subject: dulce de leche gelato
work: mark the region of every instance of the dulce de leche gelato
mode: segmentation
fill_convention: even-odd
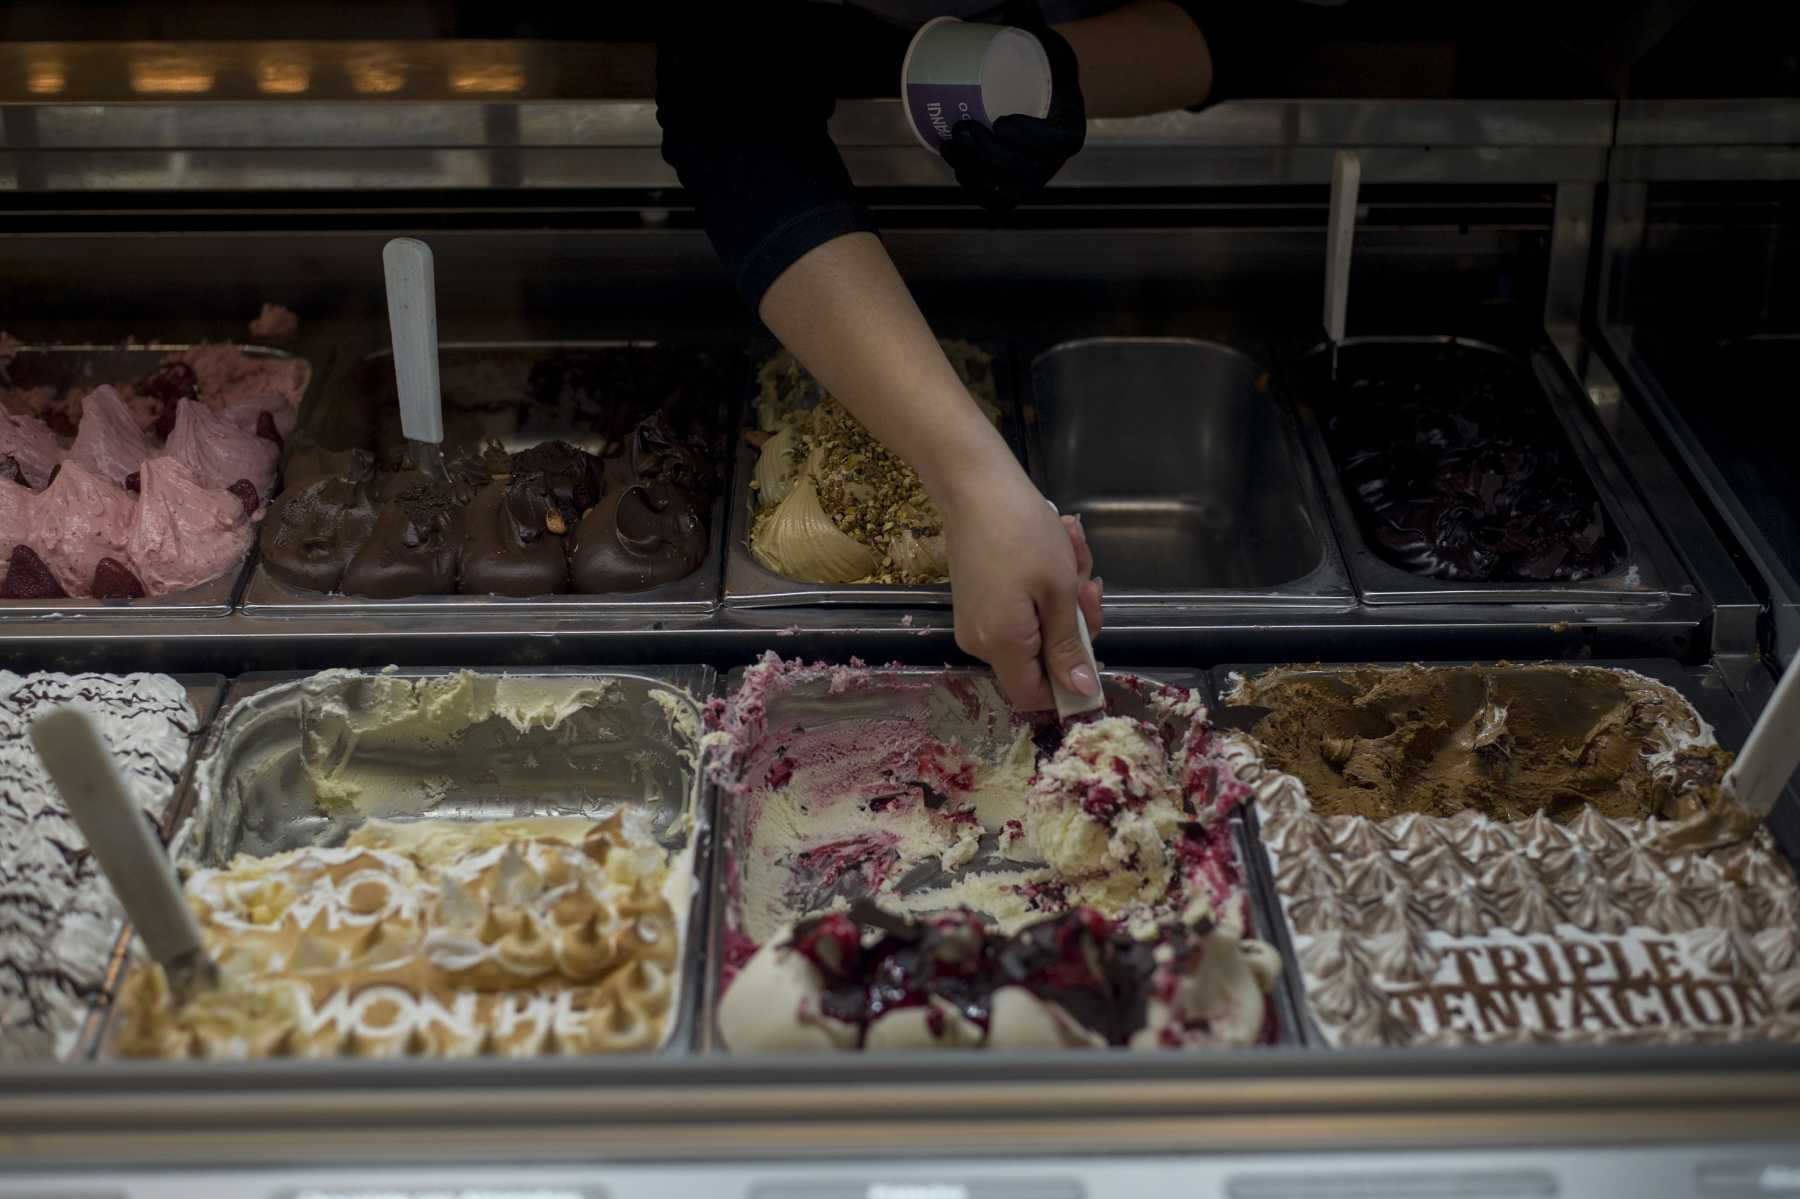
[[[674,1004],[680,940],[676,919],[664,894],[665,858],[646,835],[634,835],[619,812],[603,822],[557,817],[491,823],[370,821],[341,848],[308,848],[264,859],[240,858],[224,869],[195,871],[186,882],[187,897],[225,981],[217,988],[176,1006],[159,966],[140,967],[128,978],[120,999],[113,1051],[127,1057],[428,1056],[574,1054],[655,1049],[662,1042]]]

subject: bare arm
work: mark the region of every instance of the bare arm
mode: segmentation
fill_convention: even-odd
[[[816,378],[880,440],[912,465],[946,518],[959,646],[991,663],[1007,695],[1022,706],[1049,707],[1052,701],[1043,672],[1044,657],[1079,691],[1091,694],[1095,681],[1071,674],[1082,661],[1073,616],[1079,598],[1092,626],[1099,627],[1099,587],[1087,579],[1084,547],[1046,506],[1001,437],[979,410],[949,363],[880,242],[870,233],[850,233],[821,244],[798,259],[770,285],[759,306],[759,316]]]
[[[1137,0],[1116,10],[1056,26],[1057,32],[1067,39],[1075,51],[1080,64],[1080,83],[1089,117],[1122,117],[1178,110],[1203,102],[1213,87],[1213,65],[1206,38],[1186,12],[1171,0]]]

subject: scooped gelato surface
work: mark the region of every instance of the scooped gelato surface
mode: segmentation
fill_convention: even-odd
[[[1274,951],[1255,939],[1229,817],[1246,791],[1217,783],[1220,747],[1241,737],[1216,733],[1192,693],[1139,679],[1116,683],[1130,710],[1066,730],[1017,717],[983,677],[787,664],[771,656],[748,672],[736,695],[709,710],[712,768],[724,791],[725,939],[719,1031],[733,1051],[811,1048],[1257,1044],[1274,1038],[1269,992],[1279,965]]]
[[[948,554],[942,518],[913,469],[879,442],[843,406],[824,392],[785,350],[765,364],[760,374],[758,459],[752,484],[756,504],[748,543],[753,557],[764,567],[787,578],[816,583],[942,583],[948,580]],[[943,347],[980,407],[996,423],[1000,416],[990,355],[965,342],[945,341]]]
[[[1591,805],[1608,817],[1691,817],[1704,804],[1703,785],[1717,782],[1730,761],[1688,703],[1670,688],[1638,674],[1605,668],[1561,665],[1399,668],[1281,668],[1241,681],[1227,701],[1270,709],[1253,730],[1271,764],[1303,781],[1313,809],[1322,815],[1360,815],[1376,821],[1408,812],[1447,817],[1469,808],[1498,820],[1524,820],[1538,813],[1566,822]]]
[[[1351,345],[1342,350],[1336,382],[1319,379],[1332,396],[1326,416],[1327,442],[1364,534],[1377,553],[1405,571],[1431,578],[1480,581],[1580,581],[1608,574],[1624,563],[1623,544],[1595,488],[1529,371],[1498,352],[1452,343],[1445,345]]]

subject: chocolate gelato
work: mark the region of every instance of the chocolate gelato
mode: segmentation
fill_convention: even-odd
[[[1595,488],[1530,373],[1501,353],[1451,343],[1441,347],[1418,345],[1349,346],[1342,351],[1335,385],[1321,375],[1316,385],[1332,397],[1321,408],[1331,454],[1370,548],[1401,570],[1436,579],[1503,582],[1580,581],[1608,574],[1621,567],[1625,551]]]
[[[636,592],[681,578],[700,567],[709,546],[705,518],[693,493],[671,483],[632,484],[611,494],[581,520],[570,553],[570,566],[576,589],[585,592]]]
[[[297,491],[292,485],[275,502],[261,530],[260,546],[262,563],[276,578],[298,587],[325,592],[337,591],[352,558],[370,535],[375,522],[375,508],[365,483],[348,476],[325,476]]]
[[[426,594],[445,594],[455,591],[465,522],[462,506],[444,485],[425,481],[410,481],[377,508],[371,533],[347,565],[341,584],[347,593],[382,598],[396,598]]]
[[[269,517],[263,540],[271,575],[292,586],[384,598],[457,593],[522,597],[639,591],[685,577],[698,568],[710,549],[709,516],[722,482],[724,453],[722,377],[709,357],[677,351],[632,351],[523,356],[507,351],[474,351],[474,360],[445,366],[447,504],[457,529],[448,550],[433,548],[429,571],[375,569],[401,549],[416,562],[420,529],[391,505],[404,493],[428,482],[410,463],[392,395],[391,371],[371,371],[365,382],[377,407],[369,445],[332,449],[311,442],[295,447],[288,468],[289,489],[306,488],[291,504],[286,492]],[[330,516],[348,501],[344,487],[318,492],[325,479],[367,481],[384,517],[372,536]],[[508,452],[540,418],[581,441],[550,440]],[[336,545],[351,542],[349,569],[334,572]],[[363,536],[389,539],[380,553],[359,544]]]
[[[1662,684],[1625,671],[1575,666],[1414,667],[1278,669],[1241,682],[1228,702],[1272,709],[1253,728],[1271,765],[1301,779],[1314,811],[1323,816],[1360,815],[1376,821],[1408,812],[1447,817],[1469,808],[1498,820],[1524,820],[1538,813],[1566,822],[1591,805],[1610,818],[1688,817],[1700,808],[1706,782],[1716,782],[1730,761],[1683,698]]]

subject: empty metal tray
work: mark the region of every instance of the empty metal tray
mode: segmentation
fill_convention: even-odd
[[[1029,425],[1035,480],[1061,512],[1080,514],[1109,606],[1195,603],[1349,607],[1355,597],[1287,406],[1269,388],[1269,375],[1247,355],[1223,345],[1193,339],[1108,337],[1067,342],[1044,352],[1033,363]]]
[[[1517,354],[1486,343],[1448,336],[1351,337],[1341,344],[1338,363],[1339,379],[1353,377],[1360,363],[1371,355],[1402,358],[1455,352],[1481,357],[1485,369],[1498,369],[1508,375],[1509,402],[1542,407],[1546,440],[1565,442],[1593,489],[1611,533],[1622,547],[1617,567],[1601,576],[1579,581],[1488,581],[1439,579],[1411,572],[1387,560],[1370,544],[1357,502],[1345,486],[1325,426],[1334,405],[1341,403],[1329,372],[1330,357],[1321,346],[1295,364],[1301,428],[1319,469],[1353,580],[1365,604],[1526,602],[1563,604],[1653,602],[1691,589],[1649,514],[1639,504],[1569,391],[1573,385],[1552,351],[1542,345]]]

